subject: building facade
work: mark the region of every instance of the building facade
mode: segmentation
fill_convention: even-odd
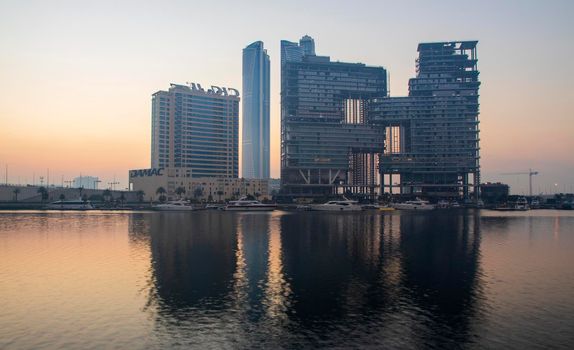
[[[375,193],[377,172],[377,154],[382,152],[384,145],[384,129],[373,124],[367,112],[368,100],[387,97],[387,79],[386,70],[382,67],[373,67],[358,63],[332,62],[328,56],[315,56],[313,39],[305,35],[299,44],[287,41],[281,41],[281,168],[282,194],[291,197],[304,196],[308,197],[323,196],[347,191]]]
[[[243,51],[243,71],[242,130],[242,178],[269,178],[270,164],[270,59],[260,40],[247,46]]]
[[[186,168],[191,177],[238,177],[238,132],[239,92],[235,89],[215,86],[205,89],[199,84],[191,83],[187,85],[171,84],[169,91],[158,91],[152,95],[152,127],[151,160],[152,168]]]
[[[100,183],[101,182],[98,177],[88,176],[81,176],[73,179],[73,187],[77,188],[92,189],[98,189],[98,183]]]
[[[476,41],[462,41],[419,44],[416,65],[416,77],[409,80],[409,95],[405,97],[387,97],[387,76],[384,68],[352,63],[331,62],[329,57],[315,56],[313,39],[305,37],[298,43],[281,41],[281,167],[282,193],[293,196],[315,196],[345,192],[366,193],[378,192],[430,198],[479,198],[480,179],[478,78]]]
[[[370,101],[368,112],[374,122],[385,129],[385,150],[380,159],[380,170],[383,190],[387,189],[392,193],[415,196],[420,195],[428,198],[459,197],[467,199],[471,196],[478,200],[480,187],[479,142],[479,113],[478,92],[480,84],[478,78],[476,40],[455,42],[423,43],[418,46],[418,57],[416,61],[416,77],[409,80],[409,97],[390,97]]]
[[[145,201],[157,201],[160,195],[164,194],[168,200],[175,200],[181,198],[193,199],[203,201],[224,201],[249,195],[262,200],[270,199],[269,180],[265,179],[251,179],[223,177],[192,177],[193,170],[189,168],[152,168],[146,169],[130,170],[129,174],[130,190],[138,192],[143,190]],[[161,191],[161,187],[165,192]]]
[[[510,189],[509,185],[501,183],[489,183],[482,183],[480,192],[481,194],[481,198],[486,205],[496,205],[506,203],[510,194]]]

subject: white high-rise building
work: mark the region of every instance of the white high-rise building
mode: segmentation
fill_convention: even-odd
[[[191,83],[187,85],[171,84],[169,91],[159,91],[153,94],[152,101],[152,125],[151,162],[152,168],[186,168],[187,176],[192,177],[238,177],[238,127],[239,93],[236,89],[213,86],[204,89],[200,84]]]

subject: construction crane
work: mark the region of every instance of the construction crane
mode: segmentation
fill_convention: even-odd
[[[529,175],[529,196],[532,197],[532,176],[537,175],[540,173],[538,171],[534,171],[531,169],[530,168],[528,172],[523,172],[507,173],[503,173],[500,175]]]

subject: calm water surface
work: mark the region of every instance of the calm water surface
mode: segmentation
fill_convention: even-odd
[[[542,211],[503,215],[489,211],[449,211],[426,213],[313,213],[307,212],[235,213],[217,212],[187,213],[31,212],[0,212],[0,349],[90,349],[113,348],[145,349],[194,348],[408,348],[558,348],[571,349],[574,345],[574,212]]]

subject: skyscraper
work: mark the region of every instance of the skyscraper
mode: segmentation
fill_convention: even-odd
[[[329,57],[316,56],[313,39],[306,36],[298,43],[281,41],[281,170],[282,194],[289,197],[313,197],[345,192],[368,194],[373,198],[376,188],[381,195],[386,191],[408,197],[423,196],[427,198],[479,198],[480,170],[479,159],[479,72],[477,68],[477,41],[457,41],[419,44],[416,65],[417,76],[409,81],[409,95],[404,97],[387,97],[386,69],[379,67],[371,67],[356,63],[331,62]]]
[[[242,137],[242,177],[247,178],[269,178],[270,164],[270,59],[260,40],[247,46],[243,51],[243,89],[242,118],[243,122]]]
[[[480,181],[479,148],[479,72],[477,68],[477,41],[455,41],[450,42],[422,43],[418,45],[418,57],[416,61],[416,77],[409,80],[409,97],[392,97],[374,100],[369,105],[369,112],[374,122],[385,128],[386,136],[386,146],[380,162],[381,179],[386,180],[385,188],[396,188],[401,195],[423,195],[427,197],[458,197],[469,198],[471,188],[474,192],[474,199],[478,199]]]
[[[199,84],[192,83],[188,85],[171,84],[169,91],[159,91],[153,94],[152,101],[152,143],[151,158],[152,168],[188,168],[191,172],[190,177],[238,177],[238,124],[239,94],[236,89],[213,86],[206,90]]]
[[[358,63],[332,62],[328,56],[315,56],[313,39],[305,35],[298,44],[287,41],[281,41],[281,171],[282,191],[285,196],[322,196],[334,194],[338,191],[347,191],[368,193],[375,196],[376,168],[376,155],[383,151],[384,129],[374,125],[366,114],[367,100],[375,98],[381,98],[387,96],[386,71],[383,67],[373,67]]]

